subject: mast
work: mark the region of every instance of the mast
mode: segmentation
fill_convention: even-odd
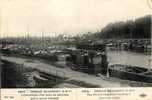
[[[29,25],[27,25],[27,40],[29,40]]]

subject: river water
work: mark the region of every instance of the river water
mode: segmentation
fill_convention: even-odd
[[[118,50],[120,51],[116,50],[108,50],[107,52],[107,56],[109,64],[121,64],[132,65],[142,67],[148,68],[152,68],[152,63],[150,62],[151,56],[151,55],[146,54],[142,53],[138,53],[134,52],[121,50],[122,51]]]

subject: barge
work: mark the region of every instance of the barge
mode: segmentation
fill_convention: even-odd
[[[112,77],[116,77],[122,79],[128,80],[135,81],[145,82],[152,83],[152,70],[151,70],[147,68],[142,68],[137,66],[125,65],[117,64],[113,64],[115,65],[110,65],[108,69],[109,73],[109,76]]]

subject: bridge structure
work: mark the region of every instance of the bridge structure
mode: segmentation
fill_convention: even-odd
[[[137,46],[138,49],[138,46],[141,50],[142,49],[147,52],[147,51],[151,51],[152,49],[152,39],[103,39],[97,42],[105,44],[108,46],[111,46],[109,45],[113,46],[118,50],[123,50],[124,48],[124,46],[128,46],[128,48],[130,44],[134,46],[135,48],[132,49],[134,50]]]
[[[118,43],[131,42],[138,42],[151,43],[152,41],[152,39],[146,39],[142,38],[144,39],[101,39],[101,41],[105,42],[103,43],[108,43],[113,42]]]

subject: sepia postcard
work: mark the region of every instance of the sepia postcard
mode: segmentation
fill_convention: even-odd
[[[85,100],[83,99],[92,100],[126,100],[130,99],[139,100],[152,100],[152,24],[152,0],[0,0],[0,85],[1,89],[0,90],[1,100]]]

